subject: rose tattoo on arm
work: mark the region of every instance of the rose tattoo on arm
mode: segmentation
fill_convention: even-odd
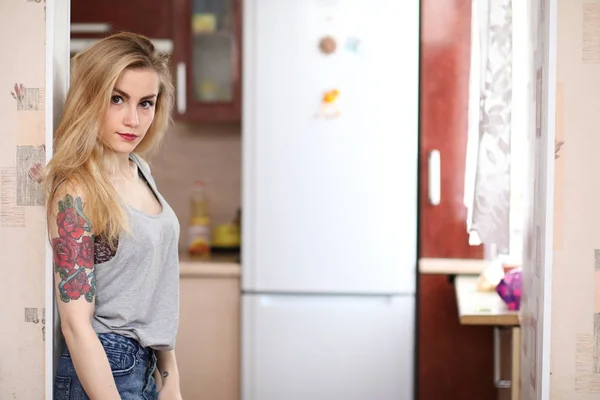
[[[92,303],[96,292],[96,282],[94,268],[94,237],[92,233],[92,224],[84,213],[82,200],[79,196],[74,199],[68,194],[58,202],[58,212],[56,220],[58,231],[58,237],[52,238],[52,243],[54,267],[54,271],[59,274],[61,281],[57,284],[61,300],[66,303],[72,300],[77,300],[83,296],[87,302]]]

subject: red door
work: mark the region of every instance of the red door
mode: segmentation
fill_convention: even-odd
[[[420,258],[482,258],[482,248],[469,246],[466,225],[467,211],[463,204],[465,159],[467,135],[468,87],[470,60],[470,40],[471,0],[421,0],[421,44],[420,187]],[[493,383],[493,336],[491,327],[464,327],[459,324],[454,288],[445,275],[420,275],[418,289],[419,312],[418,333],[418,400],[458,400],[493,399],[496,395]],[[439,151],[441,163],[440,202],[435,206],[429,201],[428,162],[431,151]]]

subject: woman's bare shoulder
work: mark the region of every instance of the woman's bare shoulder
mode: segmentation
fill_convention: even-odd
[[[71,180],[64,181],[58,184],[53,191],[52,199],[55,202],[61,199],[66,196],[85,198],[86,196],[87,189],[84,184],[83,184],[76,179],[69,179]]]

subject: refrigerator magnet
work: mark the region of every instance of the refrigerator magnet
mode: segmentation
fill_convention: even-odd
[[[329,119],[338,117],[341,113],[338,107],[338,99],[340,93],[338,89],[332,89],[324,92],[321,99],[321,105],[317,114],[317,118],[325,118]]]
[[[352,53],[358,54],[361,53],[362,47],[362,43],[360,39],[356,37],[349,37],[346,41],[346,50]]]
[[[329,36],[324,36],[319,42],[319,48],[322,54],[329,55],[334,53],[337,47],[337,43],[335,39],[333,37]]]

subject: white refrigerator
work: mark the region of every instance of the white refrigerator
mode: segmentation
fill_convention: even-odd
[[[244,0],[243,41],[243,211],[242,294],[242,400],[409,400],[414,398],[415,350],[415,303],[417,252],[418,123],[419,85],[419,0]]]

